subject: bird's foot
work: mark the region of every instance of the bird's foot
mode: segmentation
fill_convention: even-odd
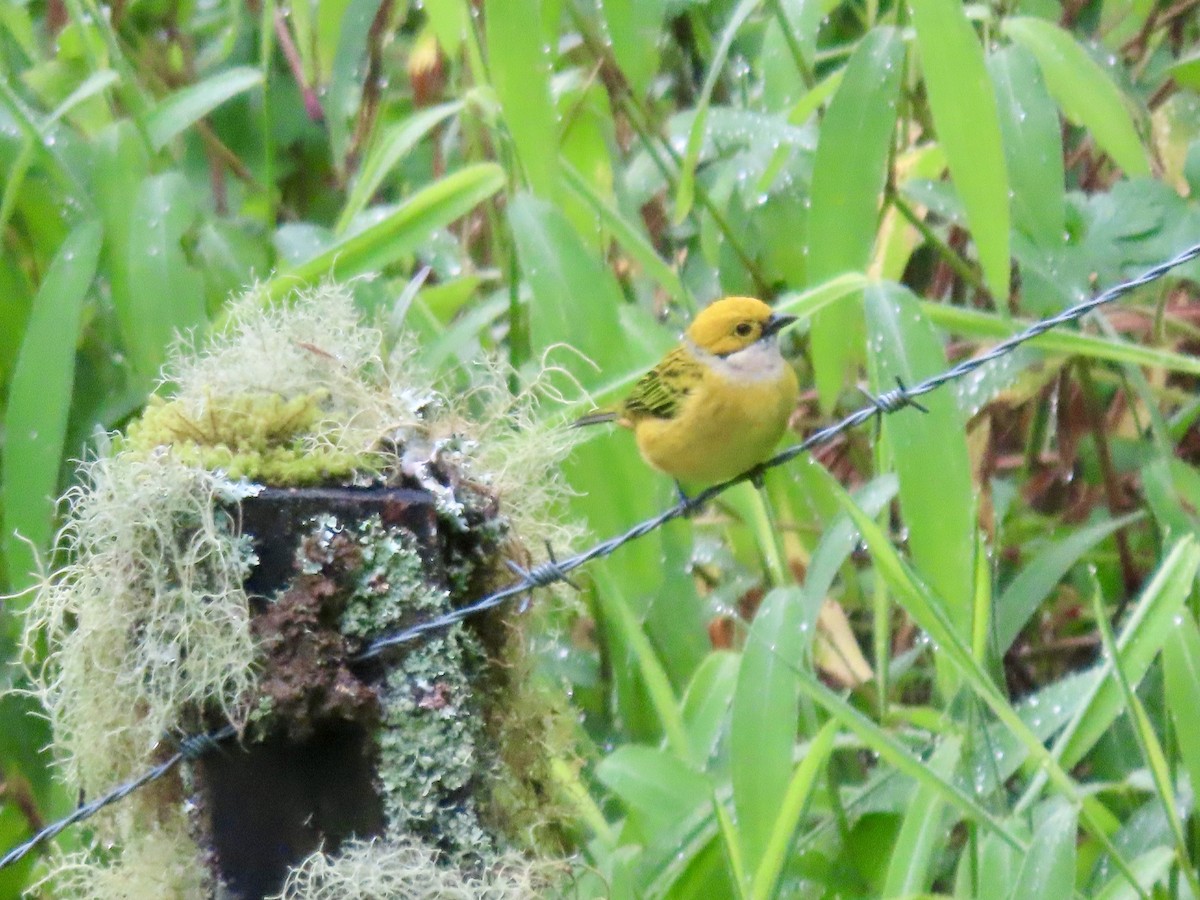
[[[675,481],[675,487],[677,498],[677,503],[684,508],[684,515],[690,515],[695,509],[693,498],[688,495],[679,481]]]

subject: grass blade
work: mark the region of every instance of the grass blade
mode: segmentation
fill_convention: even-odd
[[[1025,900],[1029,898],[1070,898],[1074,888],[1076,859],[1077,822],[1078,817],[1076,808],[1060,798],[1054,798],[1048,805],[1050,810],[1035,830],[1029,852],[1021,864],[1015,884],[1009,896],[1011,900]]]
[[[792,772],[792,762],[799,715],[796,670],[806,638],[798,626],[801,618],[801,592],[797,587],[777,588],[767,595],[756,616],[743,654],[732,710],[730,734],[731,771],[736,813],[747,870],[754,871],[759,867]]]
[[[504,186],[504,171],[493,163],[481,163],[466,167],[422,189],[377,222],[359,232],[344,238],[309,260],[278,274],[261,288],[263,300],[277,298],[292,290],[299,284],[310,284],[326,277],[343,280],[365,272],[377,271],[411,253],[434,231],[461,217]]]
[[[1129,176],[1150,175],[1147,154],[1138,135],[1127,101],[1105,70],[1078,44],[1073,36],[1052,23],[1041,19],[1017,16],[1006,19],[1003,25],[1004,32],[1031,52],[1038,62],[1047,86],[1067,118],[1090,131],[1098,144]]]
[[[460,100],[417,111],[405,119],[392,125],[383,131],[363,160],[335,229],[339,233],[344,232],[350,223],[367,205],[389,173],[419,141],[444,121],[462,110],[465,104]]]
[[[1171,549],[1138,599],[1117,641],[1118,656],[1115,661],[1130,684],[1136,686],[1143,678],[1171,632],[1177,628],[1175,622],[1192,587],[1200,561],[1200,547],[1192,536],[1179,540]],[[1059,736],[1053,752],[1067,768],[1077,765],[1112,724],[1124,707],[1119,685],[1112,678],[1114,659],[1109,657],[1101,665],[1101,676],[1091,697]]]
[[[733,41],[741,27],[759,5],[759,0],[739,0],[723,30],[720,41],[709,63],[709,69],[694,108],[694,115],[689,133],[678,181],[673,219],[675,224],[681,223],[692,210],[695,192],[695,172],[703,146],[708,115],[713,91],[722,72]]]
[[[823,773],[838,732],[838,722],[830,719],[813,738],[802,761],[796,767],[783,798],[758,868],[755,872],[751,886],[750,895],[755,900],[766,900],[774,896],[779,877],[787,859],[787,852],[805,809],[816,787],[819,776]]]
[[[149,380],[155,377],[165,359],[167,348],[177,335],[204,322],[206,314],[202,277],[183,252],[183,241],[195,224],[199,212],[192,187],[180,172],[169,172],[147,178],[140,187],[129,219],[127,268],[130,290],[122,297],[117,309],[128,354],[139,372]]]
[[[958,635],[969,639],[971,631],[975,502],[963,418],[952,394],[935,392],[923,400],[928,412],[908,411],[884,418],[883,426],[899,481],[900,505],[909,528],[913,562],[938,597],[956,600],[945,611]],[[897,378],[910,385],[946,368],[942,338],[922,316],[914,296],[899,286],[879,284],[867,288],[865,299],[873,390],[881,392],[893,387]]]
[[[897,115],[896,98],[899,91],[903,45],[898,33],[889,28],[876,28],[867,34],[854,52],[821,127],[812,176],[811,203],[807,228],[810,283],[819,283],[847,272],[866,272],[874,245]],[[828,409],[842,388],[848,372],[863,356],[863,326],[859,304],[841,304],[814,317],[810,334],[815,381],[822,406]]]
[[[1013,223],[1037,245],[1044,248],[1058,248],[1064,244],[1065,188],[1061,132],[1057,112],[1035,60],[1029,52],[1019,45],[1012,45],[993,52],[987,60],[987,67],[998,96],[998,110],[1012,198]]]
[[[198,83],[179,90],[162,100],[146,118],[146,127],[153,150],[158,151],[167,145],[171,140],[228,100],[262,83],[262,74],[259,70],[248,67],[237,67],[222,71]]]
[[[929,888],[929,872],[934,854],[945,835],[944,821],[945,803],[941,791],[927,783],[918,786],[893,847],[882,895],[888,897],[908,896],[921,893]],[[951,780],[960,758],[961,742],[957,737],[947,737],[940,742],[927,763],[930,770],[944,780]]]
[[[1143,517],[1141,513],[1133,513],[1113,520],[1103,521],[1074,532],[1066,538],[1043,547],[1037,555],[1029,561],[1003,591],[995,603],[996,617],[994,632],[995,650],[1001,656],[1006,653],[1022,629],[1049,594],[1081,557],[1102,540],[1121,528]]]
[[[1140,366],[1154,367],[1200,376],[1200,357],[1168,351],[1104,337],[1060,329],[1055,329],[1028,341],[1026,346],[1048,353],[1085,356],[1091,359]],[[970,336],[1007,337],[1027,327],[1030,322],[1000,317],[994,314],[946,304],[921,301],[921,310],[931,322],[949,331]]]
[[[536,0],[487,0],[484,6],[486,41],[490,76],[527,183],[532,192],[545,199],[554,199],[558,190],[558,124],[550,87],[551,67],[550,55],[543,41],[542,4]]]
[[[5,514],[4,548],[10,584],[18,588],[28,585],[35,558],[26,540],[41,551],[48,547],[53,531],[53,513],[75,372],[75,351],[84,300],[96,271],[103,232],[98,223],[89,222],[76,227],[63,242],[50,265],[36,294],[11,380],[4,422],[5,442],[3,460],[3,507]]]
[[[1196,703],[1200,695],[1200,632],[1193,617],[1185,611],[1168,634],[1163,650],[1166,701],[1176,732],[1176,744],[1185,769],[1194,787],[1200,785],[1200,704]]]
[[[928,100],[939,143],[944,150],[954,186],[962,202],[989,290],[998,300],[1008,297],[1010,275],[1008,178],[995,95],[986,71],[982,48],[961,3],[951,0],[909,0]]]

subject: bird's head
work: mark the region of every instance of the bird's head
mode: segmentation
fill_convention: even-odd
[[[726,356],[745,349],[758,341],[771,338],[781,329],[795,320],[796,316],[777,314],[765,303],[757,299],[748,297],[728,297],[714,302],[699,313],[686,332],[687,338],[699,348],[717,356]]]

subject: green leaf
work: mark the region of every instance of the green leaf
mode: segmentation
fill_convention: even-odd
[[[1165,878],[1170,870],[1175,858],[1172,848],[1160,846],[1147,851],[1133,860],[1130,866],[1136,878],[1138,889],[1131,885],[1127,876],[1123,873],[1116,873],[1095,896],[1096,900],[1133,900],[1150,896],[1150,890]]]
[[[543,40],[541,5],[537,0],[486,0],[484,9],[488,63],[492,85],[495,90],[527,184],[532,192],[545,199],[554,199],[558,190],[558,126],[550,87],[551,59]]]
[[[696,670],[684,696],[682,712],[692,764],[703,771],[714,755],[723,736],[736,685],[741,657],[731,652],[721,651],[709,654]]]
[[[658,724],[672,752],[682,761],[690,760],[690,748],[683,722],[681,709],[667,674],[652,644],[615,583],[600,574],[599,579],[602,589],[599,594],[606,625],[619,633],[622,643],[631,649],[644,684],[658,718]]]
[[[813,170],[808,229],[808,277],[813,285],[847,272],[866,272],[874,245],[897,115],[897,96],[902,66],[903,44],[896,30],[878,27],[865,36],[851,58],[822,125]],[[849,373],[863,357],[862,318],[859,305],[846,303],[815,316],[810,333],[815,382],[823,408],[830,408]]]
[[[299,284],[310,284],[326,277],[343,280],[365,272],[379,271],[414,251],[432,233],[459,218],[504,186],[503,170],[493,163],[481,163],[466,167],[422,189],[378,220],[361,231],[345,237],[310,259],[282,272],[265,284],[261,290],[264,299],[277,298],[292,290]]]
[[[66,116],[73,110],[91,98],[103,92],[119,80],[119,75],[111,69],[104,69],[91,74],[58,105],[44,122],[43,127],[48,127],[53,123]]]
[[[996,602],[994,637],[996,653],[1000,656],[1007,652],[1020,631],[1054,588],[1086,552],[1112,533],[1141,518],[1140,512],[1112,520],[1102,521],[1074,532],[1062,540],[1051,542],[1037,553],[1003,591]]]
[[[167,348],[177,335],[203,322],[206,314],[201,275],[190,264],[183,252],[182,240],[195,224],[197,209],[191,186],[177,171],[145,179],[133,202],[128,234],[128,263],[129,293],[116,308],[127,351],[135,367],[143,376],[154,378],[165,359]]]
[[[130,200],[136,197],[150,170],[149,159],[144,145],[130,121],[121,121],[102,131],[92,145],[93,159],[91,178],[92,192],[104,231],[103,264],[111,283],[113,303],[120,321],[121,311],[136,307],[135,286],[129,275],[130,247],[130,232],[133,225],[133,205]]]
[[[681,820],[710,804],[712,789],[707,778],[688,767],[685,761],[663,750],[628,744],[618,748],[596,766],[596,777],[615,794],[637,816],[647,838],[653,838],[656,832],[676,828]]]
[[[1016,881],[1009,895],[1010,900],[1024,900],[1034,898],[1071,897],[1074,888],[1077,829],[1077,809],[1058,797],[1047,803],[1048,811],[1035,830],[1029,851],[1021,864]]]
[[[1200,694],[1200,631],[1190,613],[1182,612],[1169,632],[1163,647],[1163,655],[1166,701],[1175,729],[1175,737],[1180,757],[1193,785],[1200,785]]]
[[[708,72],[694,107],[694,114],[681,166],[676,193],[673,220],[675,224],[681,223],[690,212],[694,201],[695,187],[695,172],[704,145],[708,114],[714,88],[724,68],[729,51],[738,32],[759,5],[759,0],[740,0],[727,21],[718,44],[709,62]]]
[[[444,121],[462,110],[465,101],[458,100],[415,112],[410,116],[384,129],[372,145],[360,167],[336,227],[338,233],[344,232],[352,220],[364,209],[391,171],[419,141]]]
[[[1121,665],[1115,639],[1109,623],[1101,589],[1097,580],[1093,575],[1093,610],[1101,637],[1101,645],[1105,659],[1118,659],[1112,671],[1121,691],[1121,698],[1125,712],[1131,722],[1137,745],[1152,781],[1175,843],[1177,859],[1187,862],[1189,855],[1188,842],[1176,799],[1171,767],[1143,704]],[[1186,867],[1183,873],[1191,896],[1200,896],[1200,883],[1193,868]]]
[[[1011,38],[1026,47],[1036,58],[1049,89],[1067,118],[1089,130],[1102,150],[1109,154],[1128,176],[1149,175],[1150,169],[1146,152],[1139,137],[1126,99],[1107,73],[1076,41],[1072,35],[1051,22],[1031,17],[1011,17],[1004,21],[1003,30]]]
[[[1061,131],[1058,116],[1034,57],[1020,45],[1011,45],[993,52],[987,59],[988,70],[998,98],[999,117],[1012,196],[1013,223],[1038,246],[1046,249],[1059,248],[1064,244],[1065,215],[1064,176]]]
[[[910,0],[928,100],[939,143],[945,153],[952,180],[963,205],[989,290],[1000,301],[1008,297],[1010,275],[1008,178],[994,91],[984,64],[983,52],[962,4],[956,0]]]
[[[330,73],[322,105],[329,132],[333,158],[339,168],[344,166],[351,139],[349,122],[356,114],[361,101],[362,87],[366,71],[367,42],[372,24],[378,14],[382,0],[337,0],[337,2],[324,2],[319,5],[319,31],[322,56],[327,56],[330,47],[335,46],[331,65],[322,59],[322,70]]]
[[[676,271],[660,257],[648,238],[638,226],[631,222],[617,209],[597,193],[589,183],[569,164],[562,168],[566,184],[573,193],[587,203],[605,226],[611,231],[619,244],[671,297],[675,302],[686,308],[694,305]]]
[[[958,786],[955,782],[930,769],[923,761],[914,756],[896,736],[870,719],[808,672],[802,672],[799,678],[800,690],[824,708],[848,730],[857,735],[868,748],[879,756],[881,762],[921,785],[928,785],[942,796],[948,806],[953,808],[968,820],[978,823],[1017,850],[1023,852],[1028,849],[1028,843]]]
[[[1102,336],[1085,334],[1059,327],[1032,339],[1024,345],[1048,353],[1083,356],[1092,359],[1142,366],[1162,368],[1171,371],[1200,375],[1200,356],[1178,353]],[[929,301],[921,301],[921,312],[934,324],[952,333],[980,337],[985,336],[1006,337],[1021,331],[1031,323],[977,310]]]
[[[893,846],[882,896],[897,897],[918,894],[930,889],[930,870],[934,856],[945,839],[945,803],[940,790],[927,783],[918,786],[903,820],[900,831]],[[947,782],[952,779],[960,757],[961,738],[947,737],[940,742],[927,762],[931,771]]]
[[[730,742],[731,771],[736,814],[747,868],[752,871],[759,867],[792,772],[793,749],[796,741],[798,718],[798,692],[796,671],[805,639],[799,627],[801,593],[797,587],[777,588],[768,593],[755,617],[743,656],[732,710]]]
[[[236,67],[224,70],[198,83],[179,90],[160,101],[147,118],[146,127],[152,147],[156,151],[167,145],[171,140],[228,100],[262,83],[262,73],[257,69],[246,67]]]
[[[83,303],[95,275],[103,234],[99,223],[87,222],[74,229],[60,246],[36,294],[12,378],[4,420],[3,507],[5,514],[4,548],[10,582],[17,589],[29,585],[34,563],[32,547],[44,553],[52,538],[54,508],[75,371],[75,353]]]
[[[667,5],[666,0],[602,0],[601,4],[613,55],[635,96],[643,97],[658,66],[659,52],[658,46]]]
[[[765,900],[774,896],[778,880],[788,858],[788,851],[805,809],[818,785],[818,778],[824,772],[838,732],[837,721],[832,719],[823,726],[810,743],[803,759],[796,768],[779,805],[779,810],[759,866],[753,877],[750,896],[756,900]]]
[[[1048,777],[1058,792],[1074,803],[1082,803],[1084,824],[1090,834],[1108,848],[1111,844],[1095,810],[1091,809],[1078,787],[1059,763],[1057,755],[1046,750],[1042,738],[1028,726],[972,655],[964,638],[958,634],[945,612],[946,606],[902,559],[877,523],[865,515],[843,491],[837,498],[857,524],[861,535],[871,552],[877,572],[895,593],[897,601],[929,635],[936,645],[939,656],[944,655],[980,699],[989,707],[1006,730],[1020,742],[1024,751],[1040,764],[1034,783],[1027,791],[1019,807],[1038,794]],[[1200,550],[1189,538],[1189,552],[1200,560]]]
[[[508,216],[522,270],[532,292],[530,311],[530,335],[535,356],[554,344],[565,343],[595,363],[595,368],[575,364],[573,369],[585,386],[595,385],[601,374],[630,369],[635,358],[628,354],[628,344],[618,320],[618,311],[625,303],[620,287],[601,257],[588,251],[561,211],[549,203],[528,194],[518,194],[509,205]]]
[[[1172,631],[1178,628],[1176,620],[1190,591],[1200,563],[1200,550],[1195,539],[1189,536],[1178,541],[1171,549],[1139,597],[1118,639],[1120,665],[1130,684],[1136,686],[1142,679]],[[1102,674],[1090,696],[1057,739],[1053,752],[1069,769],[1079,763],[1123,711],[1123,704],[1119,685],[1110,677],[1113,661],[1107,660],[1099,666]]]
[[[945,611],[960,637],[971,636],[975,496],[962,418],[954,397],[948,392],[933,392],[921,400],[929,412],[907,411],[884,418],[883,426],[899,481],[900,506],[908,529],[913,561],[939,596],[951,604]],[[910,385],[947,368],[940,335],[923,317],[915,297],[898,285],[878,284],[868,288],[865,295],[869,343],[869,367],[872,389],[878,393],[894,387],[897,378]]]
[[[956,892],[955,897],[972,898],[983,896],[982,886],[1007,885],[1011,883],[1014,874],[1018,869],[1020,859],[1024,854],[1019,855],[1015,848],[997,835],[989,833],[983,836],[976,859],[972,859],[970,853],[965,853],[960,859],[960,875],[975,875],[973,885],[968,883],[962,893]],[[1023,821],[1017,821],[1008,823],[1015,832],[1027,836]]]

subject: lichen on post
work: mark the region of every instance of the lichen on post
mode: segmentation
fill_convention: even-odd
[[[467,603],[507,578],[506,558],[530,564],[528,547],[569,543],[572,531],[555,517],[563,489],[556,473],[572,432],[538,424],[533,390],[515,395],[491,372],[469,391],[441,392],[402,338],[386,353],[383,332],[363,324],[346,289],[327,285],[266,308],[252,292],[235,304],[220,334],[175,348],[159,397],[85,469],[82,484],[71,493],[59,549],[65,564],[46,578],[29,611],[25,645],[67,781],[92,797],[173,753],[173,738],[233,722],[240,736],[97,818],[93,849],[53,858],[46,881],[71,896],[371,897],[380,883],[488,885],[488,896],[528,896],[568,848],[550,760],[570,752],[570,730],[555,698],[531,678],[519,620],[505,607],[456,625],[377,659],[355,661],[370,640]]]

